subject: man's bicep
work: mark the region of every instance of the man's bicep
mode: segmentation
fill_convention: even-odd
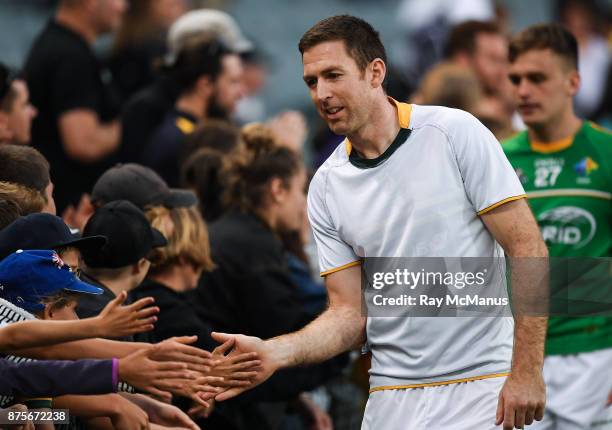
[[[346,307],[361,312],[361,266],[353,266],[330,274],[325,277],[325,284],[327,288],[329,303],[329,307]]]
[[[542,243],[541,235],[536,221],[529,207],[525,198],[508,202],[497,207],[480,216],[488,230],[507,253],[510,255],[516,254],[516,248],[522,244],[526,244],[531,243],[532,247]]]
[[[334,221],[333,217],[327,207],[325,187],[320,172],[317,172],[310,185],[308,196],[308,216],[317,247],[320,272],[321,276],[328,276],[334,273],[359,264],[360,259],[355,253],[353,249],[343,238],[337,227],[338,221]]]
[[[470,114],[464,112],[457,116],[461,121],[455,120],[451,141],[466,193],[475,211],[480,215],[488,212],[511,201],[525,197],[525,192],[516,174],[507,159],[499,143],[489,130]]]

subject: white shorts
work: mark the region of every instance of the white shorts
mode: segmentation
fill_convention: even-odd
[[[590,430],[612,430],[612,405],[607,407],[606,407],[604,411],[597,415],[594,420],[591,424]]]
[[[529,430],[612,430],[612,407],[605,408],[608,395],[612,389],[612,347],[598,351],[569,355],[554,355],[545,358],[543,374],[547,390],[547,399],[544,419],[528,427]]]
[[[361,430],[479,430],[500,429],[502,426],[495,426],[495,419],[499,393],[507,377],[492,378],[446,385],[406,389],[377,391],[370,394],[366,407]]]

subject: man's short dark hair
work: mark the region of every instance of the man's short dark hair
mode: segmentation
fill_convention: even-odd
[[[576,40],[572,33],[560,24],[553,23],[549,24],[542,24],[531,26],[519,33],[511,39],[509,50],[509,59],[512,64],[521,55],[532,50],[540,50],[549,49],[567,61],[568,64],[574,69],[578,70],[578,45]]]
[[[222,60],[224,56],[232,54],[232,52],[220,41],[206,34],[189,37],[173,64],[166,69],[169,76],[176,85],[181,93],[188,91],[193,88],[199,78],[204,75],[209,76],[213,83],[221,73],[223,68]]]
[[[36,190],[45,195],[45,190],[50,182],[50,167],[48,162],[44,156],[37,150],[30,146],[9,144],[2,144],[0,147],[0,181],[19,184],[32,189]]]
[[[446,58],[451,58],[458,54],[462,53],[473,54],[476,48],[476,41],[479,34],[493,34],[500,35],[502,34],[498,25],[494,22],[484,21],[470,20],[457,25],[451,29],[447,39],[444,53]]]
[[[368,64],[378,57],[387,63],[386,51],[380,39],[379,34],[369,23],[359,18],[348,15],[338,15],[321,20],[308,30],[300,39],[298,47],[301,54],[313,47],[325,42],[342,41],[344,42],[348,55],[354,60],[361,71],[365,70]]]

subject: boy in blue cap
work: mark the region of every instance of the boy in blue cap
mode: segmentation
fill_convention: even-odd
[[[85,294],[100,295],[103,291],[99,288],[79,280],[68,265],[67,266],[55,251],[45,250],[37,250],[25,251],[19,250],[0,261],[0,297],[29,312],[41,316],[51,314],[54,302],[53,298],[72,298],[63,302],[67,304],[78,301],[78,294]],[[61,319],[75,319],[73,318],[57,318]]]

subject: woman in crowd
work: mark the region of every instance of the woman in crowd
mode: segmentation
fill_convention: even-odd
[[[212,258],[216,266],[213,270],[202,275],[198,288],[191,293],[192,303],[202,319],[209,321],[215,331],[247,334],[265,338],[273,337],[299,329],[315,317],[305,309],[297,287],[291,276],[285,249],[280,237],[284,233],[301,229],[306,208],[305,184],[306,171],[299,155],[291,149],[278,145],[269,129],[261,125],[252,125],[244,128],[241,134],[243,148],[225,165],[223,177],[228,180],[223,187],[226,212],[210,226]],[[338,375],[344,360],[337,359],[319,365],[282,372],[255,389],[235,400],[241,404],[235,408],[232,418],[235,428],[278,428],[285,418],[286,408],[301,392],[309,390]],[[275,412],[270,411],[269,403],[265,406],[263,401],[274,401]]]

